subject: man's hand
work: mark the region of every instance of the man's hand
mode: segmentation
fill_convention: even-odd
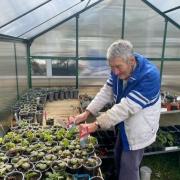
[[[95,122],[91,123],[85,124],[80,124],[79,127],[80,130],[84,129],[88,129],[88,133],[92,133],[96,131],[98,128],[96,124],[95,123]]]
[[[78,115],[74,116],[70,116],[68,119],[67,125],[74,124],[78,125],[79,124],[82,122],[83,122],[87,119],[90,114],[90,112],[88,111],[86,111]]]
[[[90,112],[88,111],[86,111],[74,117],[75,123],[76,124],[78,125],[79,124],[82,122],[83,122],[87,119],[90,114]]]

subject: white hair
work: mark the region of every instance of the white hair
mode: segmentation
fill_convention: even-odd
[[[119,57],[125,61],[128,62],[129,57],[132,57],[133,55],[133,45],[131,44],[132,43],[126,40],[119,40],[117,41],[116,41],[110,45],[107,51],[107,59],[108,61],[112,60],[117,57]]]

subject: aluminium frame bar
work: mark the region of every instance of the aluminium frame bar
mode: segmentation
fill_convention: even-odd
[[[30,51],[30,47],[32,43],[30,40],[27,44],[27,62],[28,70],[27,74],[28,78],[28,87],[29,89],[32,88],[32,82],[31,67],[31,62]]]
[[[126,0],[123,0],[123,5],[122,18],[122,28],[121,39],[124,39],[125,25],[125,18],[126,4]]]
[[[164,13],[168,13],[175,10],[180,9],[180,6],[179,6],[172,8],[163,12]]]
[[[46,60],[46,59],[57,60],[76,60],[76,57],[59,57],[55,56],[57,57],[53,56],[31,56],[31,59]],[[79,57],[78,60],[85,60],[83,61],[92,60],[107,60],[106,57]],[[169,58],[163,58],[165,62],[166,61],[180,61],[180,57],[178,58],[173,58],[167,57]],[[156,58],[146,57],[150,60],[155,61],[161,61],[162,57]]]
[[[0,35],[0,41],[7,41],[16,42],[14,41],[18,42],[27,43],[27,40],[25,39],[12,36],[1,34]]]
[[[15,66],[16,80],[16,86],[17,96],[17,100],[19,100],[19,84],[18,75],[18,71],[17,58],[16,47],[16,43],[13,43],[14,48],[14,52]]]
[[[160,79],[162,83],[162,76],[164,63],[165,49],[166,44],[167,30],[168,21],[169,20],[165,19],[165,23],[164,32],[163,40],[162,55],[161,63],[160,70]]]
[[[78,69],[79,64],[78,66],[79,51],[79,15],[77,15],[76,18],[76,89],[80,88],[79,87],[79,82],[78,71],[79,67]]]

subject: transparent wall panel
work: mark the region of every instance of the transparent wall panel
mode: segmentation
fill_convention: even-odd
[[[18,81],[18,85],[19,95],[22,95],[27,89],[27,74],[28,70],[27,61],[27,49],[25,44],[21,43],[16,43],[15,46],[16,44],[16,49],[17,65],[17,69]]]
[[[174,58],[180,58],[180,29],[179,29],[170,23],[168,23],[167,34],[166,42],[165,53],[165,57]]]
[[[0,42],[0,84],[0,123],[1,123],[5,126],[6,126],[10,123],[5,121],[6,116],[11,113],[10,112],[11,106],[13,102],[15,102],[17,95],[16,77],[15,66],[14,51],[14,47],[13,43],[4,42]]]
[[[80,60],[79,63],[79,82],[80,86],[86,85],[84,86],[95,85],[103,85],[106,81],[109,75],[110,71],[110,69],[108,65],[106,60]]]
[[[52,76],[75,76],[76,74],[76,61],[74,60],[52,60]]]
[[[160,70],[161,64],[161,60],[157,61],[151,61],[152,63],[156,65],[159,70]]]
[[[32,78],[32,84],[33,88],[38,87],[66,87],[71,86],[75,87],[76,85],[76,77],[74,76],[55,76],[51,77],[35,76],[33,77]]]
[[[136,51],[148,57],[161,57],[163,40],[164,27],[165,21],[164,23],[164,18],[162,17],[141,1],[137,0],[127,0],[126,6],[125,27],[125,38],[129,40],[133,43],[135,51]]]
[[[162,83],[162,87],[165,87],[171,90],[175,90],[179,92],[180,90],[180,70],[179,72],[180,66],[180,59],[179,57],[179,61],[165,61],[164,63],[163,74]]]
[[[111,43],[121,37],[122,7],[122,1],[118,0],[114,0],[112,1],[104,1],[100,3],[91,9],[88,10],[80,15],[79,22],[79,56],[88,57],[88,56],[95,57],[104,57],[106,54],[106,50]]]
[[[73,19],[69,21],[39,37],[32,43],[31,50],[31,55],[34,56],[75,56],[75,49],[76,45],[75,36],[75,19]]]
[[[47,75],[46,60],[41,60],[35,59],[37,60],[32,60],[31,63],[31,72],[32,76],[46,76]]]

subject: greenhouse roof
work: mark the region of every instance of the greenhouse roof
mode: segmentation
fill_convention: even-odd
[[[54,27],[74,17],[100,2],[104,0],[37,0],[26,1],[22,0],[1,0],[0,15],[0,37],[16,38],[23,39],[31,39],[49,30]]]
[[[13,1],[15,0],[1,0],[0,15],[0,38],[16,39],[25,40],[31,40],[45,33],[59,25],[74,17],[99,3],[105,0],[33,0],[29,1],[19,0]],[[160,14],[167,20],[173,24],[180,29],[180,0],[141,0]]]
[[[179,28],[180,28],[180,0],[143,0],[144,2],[156,11],[163,16],[169,21]]]

